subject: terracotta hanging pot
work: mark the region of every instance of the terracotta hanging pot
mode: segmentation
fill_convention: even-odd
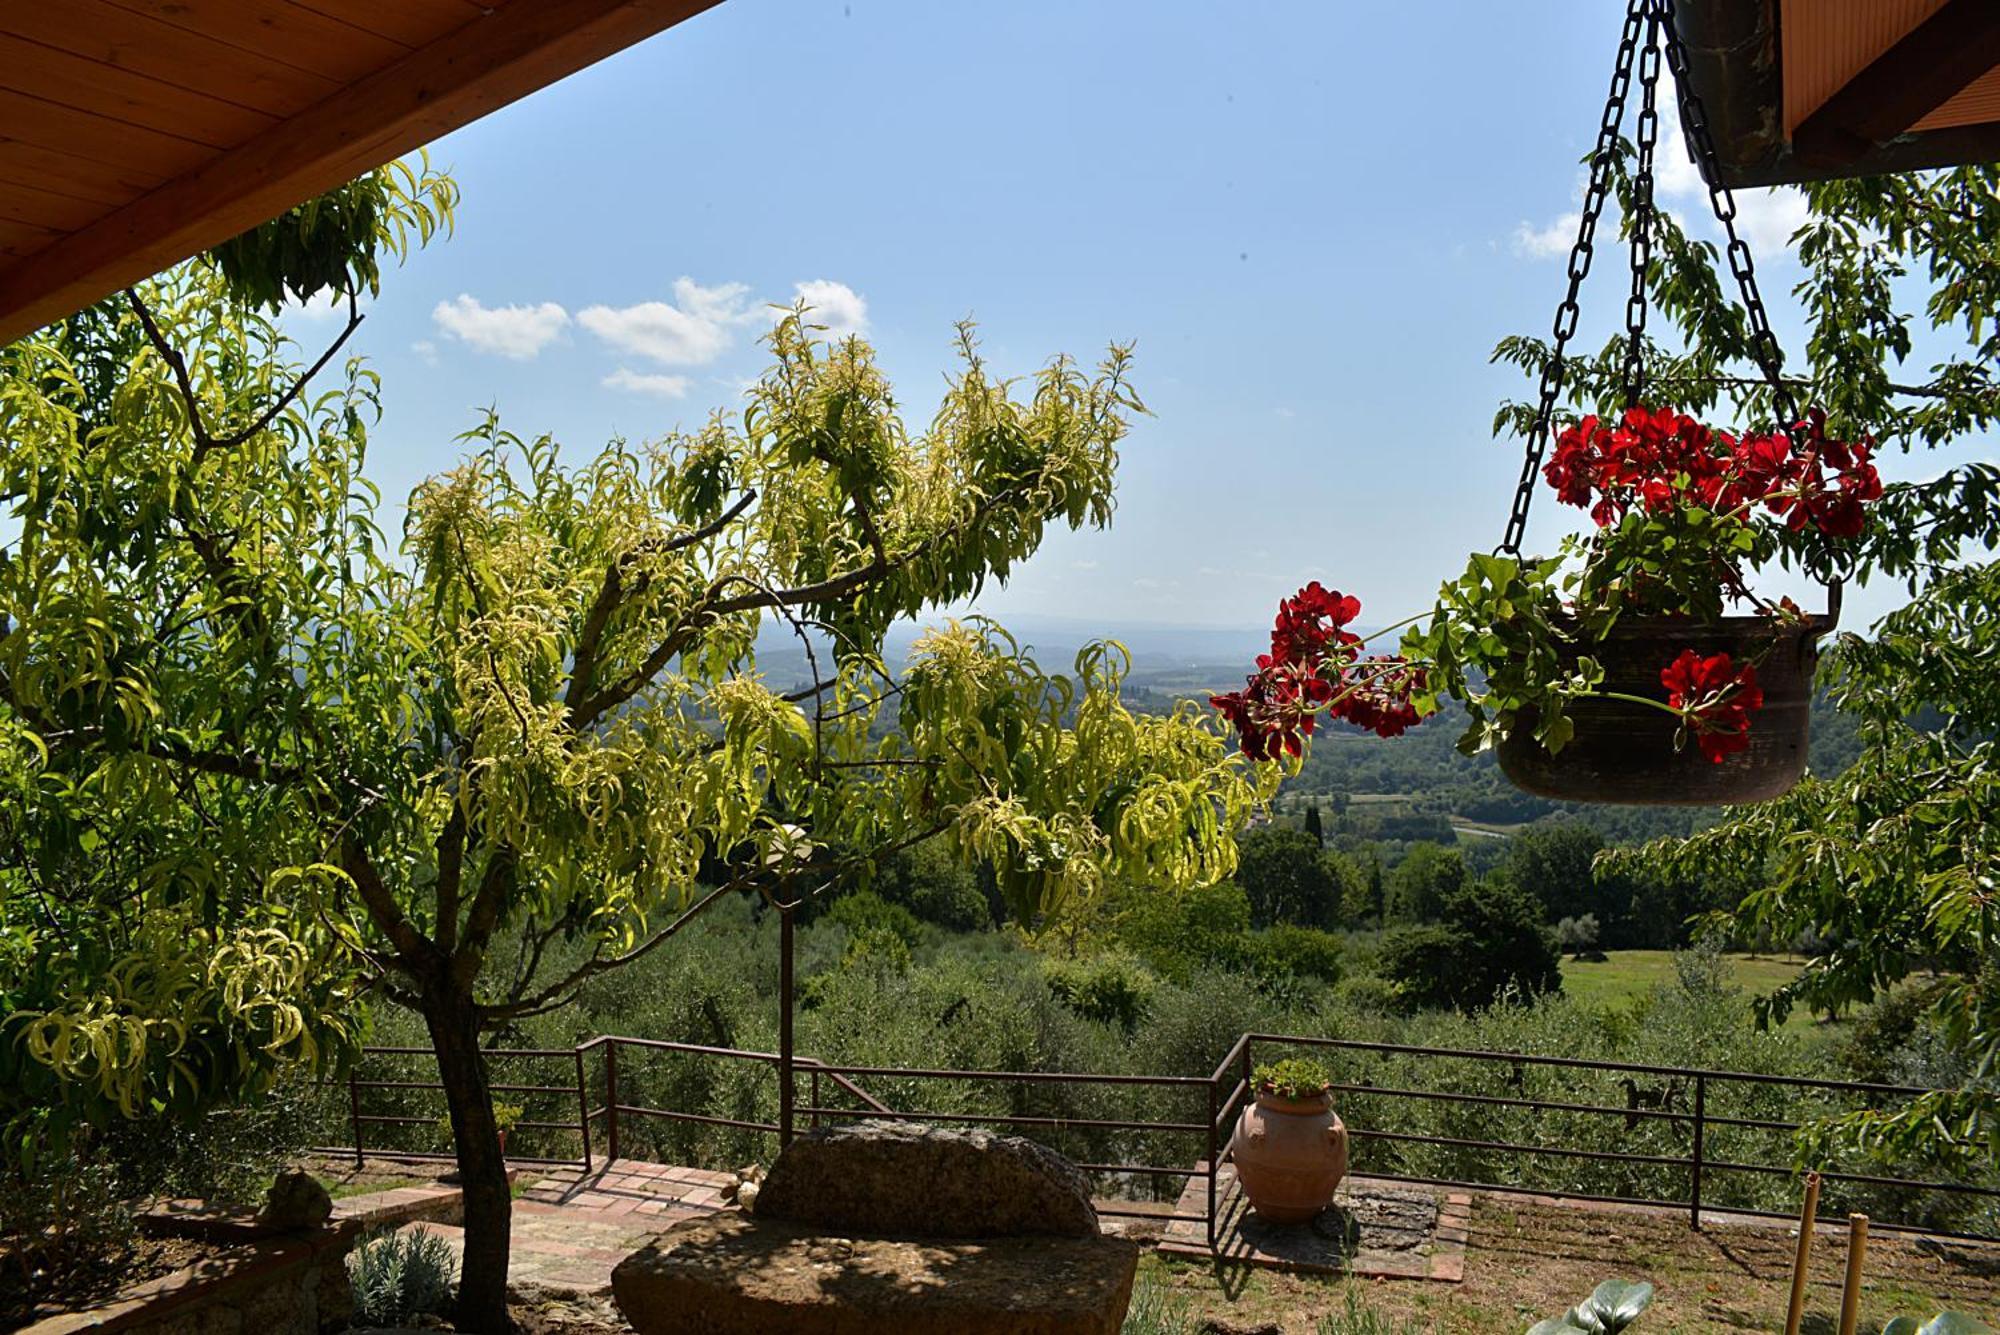
[[[1725,617],[1710,623],[1683,617],[1621,617],[1604,640],[1565,651],[1565,667],[1584,649],[1603,666],[1602,689],[1666,702],[1660,671],[1685,649],[1704,656],[1727,652],[1735,662],[1754,662],[1764,704],[1752,716],[1745,749],[1714,762],[1679,734],[1681,722],[1665,710],[1597,695],[1578,698],[1567,707],[1576,732],[1559,753],[1552,754],[1533,738],[1534,715],[1525,710],[1512,734],[1496,748],[1501,770],[1514,785],[1534,795],[1564,801],[1664,805],[1712,805],[1754,802],[1779,797],[1797,784],[1805,771],[1818,644],[1838,623],[1839,587],[1831,589],[1828,614],[1785,624],[1763,616]]]
[[[1348,1134],[1325,1092],[1309,1098],[1286,1099],[1261,1090],[1253,1104],[1243,1110],[1230,1143],[1239,1183],[1257,1216],[1274,1224],[1308,1223],[1330,1204],[1348,1165]]]

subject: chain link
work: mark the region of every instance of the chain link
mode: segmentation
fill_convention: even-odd
[[[1662,58],[1674,77],[1680,118],[1694,159],[1707,186],[1713,211],[1727,238],[1726,257],[1746,310],[1752,354],[1771,386],[1775,414],[1785,426],[1796,420],[1796,407],[1782,376],[1782,356],[1757,284],[1751,252],[1736,230],[1737,206],[1730,188],[1722,181],[1716,150],[1702,102],[1689,79],[1687,54],[1673,21],[1673,0],[1630,0],[1584,197],[1576,242],[1569,257],[1567,291],[1555,315],[1551,355],[1541,371],[1537,414],[1528,434],[1524,462],[1500,552],[1518,557],[1567,372],[1567,349],[1579,321],[1578,294],[1593,259],[1596,227],[1605,201],[1636,60],[1641,87],[1641,106],[1635,134],[1638,156],[1633,183],[1633,216],[1630,229],[1631,283],[1626,312],[1627,346],[1621,373],[1625,404],[1635,405],[1643,389],[1645,328],[1650,304],[1648,281],[1655,220],[1654,163],[1658,126],[1657,92]]]
[[[1630,0],[1582,204],[1577,237],[1569,257],[1567,291],[1554,316],[1552,354],[1541,370],[1538,413],[1529,431],[1524,464],[1500,551],[1518,557],[1542,462],[1550,438],[1555,404],[1559,400],[1567,370],[1566,347],[1576,331],[1580,310],[1577,298],[1593,257],[1596,226],[1608,192],[1611,169],[1617,157],[1621,127],[1638,45],[1654,0]]]
[[[1755,276],[1754,264],[1748,245],[1738,236],[1735,225],[1738,210],[1731,190],[1722,180],[1718,157],[1702,101],[1690,79],[1687,52],[1671,19],[1672,0],[1655,0],[1664,18],[1666,64],[1674,76],[1682,122],[1696,164],[1708,188],[1715,216],[1725,231],[1730,272],[1737,282],[1748,320],[1752,354],[1772,388],[1774,413],[1780,426],[1790,427],[1798,418],[1796,406],[1782,375],[1782,353],[1773,333]]]
[[[1638,56],[1641,104],[1635,131],[1637,158],[1632,185],[1633,210],[1629,230],[1630,286],[1626,311],[1627,347],[1621,374],[1624,403],[1628,409],[1639,404],[1644,382],[1644,338],[1650,302],[1648,282],[1655,220],[1655,154],[1659,124],[1657,93],[1661,69],[1660,12],[1654,5],[1647,16],[1645,41]]]

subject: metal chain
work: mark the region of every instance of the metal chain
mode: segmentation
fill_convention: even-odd
[[[1657,90],[1662,55],[1675,80],[1679,114],[1694,160],[1708,189],[1713,210],[1726,235],[1728,264],[1739,289],[1750,332],[1751,351],[1772,390],[1774,410],[1781,426],[1797,421],[1796,405],[1782,375],[1782,355],[1757,284],[1751,251],[1736,231],[1737,207],[1731,189],[1723,182],[1705,109],[1689,78],[1687,54],[1674,23],[1673,0],[1630,0],[1584,199],[1576,242],[1570,254],[1567,292],[1554,317],[1552,352],[1541,373],[1537,414],[1527,437],[1524,462],[1500,552],[1518,557],[1567,371],[1567,348],[1579,318],[1578,294],[1594,253],[1594,232],[1605,200],[1636,57],[1643,92],[1636,134],[1638,158],[1633,184],[1634,212],[1631,229],[1631,284],[1626,313],[1627,347],[1621,376],[1626,405],[1634,405],[1643,389],[1644,332],[1650,303],[1647,282],[1655,224],[1654,161],[1658,127]]]
[[[1659,124],[1657,93],[1661,67],[1660,27],[1662,14],[1656,4],[1648,14],[1645,39],[1639,54],[1639,78],[1642,96],[1635,134],[1638,158],[1632,183],[1633,210],[1629,230],[1630,284],[1626,313],[1627,347],[1621,377],[1625,406],[1629,409],[1639,403],[1644,381],[1644,338],[1650,302],[1648,282],[1655,218],[1655,153]]]
[[[1772,388],[1774,411],[1781,426],[1790,427],[1797,419],[1797,408],[1782,375],[1782,354],[1771,328],[1756,280],[1752,256],[1746,243],[1738,236],[1735,226],[1737,207],[1731,190],[1722,180],[1718,157],[1701,98],[1690,80],[1687,54],[1672,19],[1672,0],[1655,0],[1664,16],[1666,61],[1674,76],[1682,122],[1696,164],[1707,186],[1716,218],[1725,230],[1730,268],[1738,284],[1750,327],[1752,354]]]
[[[1566,348],[1576,329],[1579,316],[1578,293],[1592,261],[1596,226],[1608,192],[1610,172],[1618,153],[1619,135],[1637,47],[1655,0],[1630,0],[1581,210],[1577,238],[1569,256],[1567,292],[1554,317],[1552,354],[1542,369],[1538,413],[1529,431],[1523,467],[1500,552],[1517,557],[1551,432],[1555,405],[1560,396],[1567,370]]]

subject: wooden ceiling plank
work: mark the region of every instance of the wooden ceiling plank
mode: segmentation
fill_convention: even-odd
[[[0,33],[0,87],[140,126],[170,126],[176,135],[217,148],[232,148],[277,123],[277,117],[200,94],[138,74],[8,34]]]
[[[489,8],[497,8],[501,0],[489,5],[470,0],[289,0],[293,5],[381,35],[413,49],[425,45],[478,18]]]
[[[1904,133],[2000,63],[2000,8],[1990,0],[1949,0],[1846,83],[1797,126],[1792,147],[1803,162],[1814,163],[1851,161]]]
[[[281,60],[346,85],[407,55],[410,49],[393,40],[280,0],[107,0],[117,8],[156,19],[267,59]]]
[[[64,235],[61,231],[6,219],[0,219],[0,254],[16,262],[24,261],[45,250]]]
[[[335,80],[245,51],[151,17],[114,6],[107,0],[65,0],[60,4],[0,5],[0,29],[51,48],[61,49],[98,64],[143,74],[159,81],[282,118],[287,117],[329,95],[340,86]]]
[[[96,221],[108,211],[105,205],[24,183],[0,182],[0,219],[33,224],[65,232],[75,231]]]
[[[130,171],[150,174],[155,181],[164,181],[214,158],[216,149],[186,139],[99,116],[78,109],[0,88],[0,124],[13,139]]]
[[[0,272],[0,343],[5,343],[278,214],[305,198],[318,194],[713,6],[721,0],[540,0],[508,6],[330,97],[324,103],[149,194],[93,226],[49,246],[33,265],[13,265]]]
[[[17,140],[0,138],[0,180],[27,184],[104,205],[106,212],[126,205],[161,185],[164,178],[152,172],[127,170],[74,157],[66,153]]]

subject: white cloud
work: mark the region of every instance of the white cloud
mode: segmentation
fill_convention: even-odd
[[[598,305],[579,311],[577,321],[618,351],[669,365],[700,365],[712,362],[731,346],[735,327],[758,320],[758,312],[748,302],[749,287],[738,282],[705,287],[684,276],[673,283],[675,304],[654,300],[620,308]]]
[[[616,371],[604,377],[601,382],[605,387],[670,398],[680,398],[685,396],[690,386],[689,378],[679,375],[636,372],[620,366]]]
[[[426,366],[435,366],[439,364],[438,350],[435,342],[428,339],[415,341],[411,345],[411,350]]]
[[[441,330],[478,350],[516,360],[530,360],[559,336],[571,318],[562,306],[553,302],[488,308],[470,294],[462,294],[454,300],[438,302],[432,317]]]
[[[344,324],[349,315],[349,304],[345,295],[337,292],[323,292],[301,304],[287,294],[280,307],[279,318],[287,322],[309,325],[327,324],[337,320]],[[373,306],[373,298],[363,292],[356,304],[357,309],[364,314]]]
[[[825,326],[824,337],[835,340],[866,333],[868,327],[867,304],[864,298],[847,285],[834,280],[817,279],[795,283],[795,292],[798,299],[811,308],[809,323]]]
[[[1554,258],[1566,254],[1574,243],[1581,218],[1579,211],[1565,214],[1540,228],[1524,221],[1517,224],[1513,238],[1513,247],[1516,253],[1534,258]]]

